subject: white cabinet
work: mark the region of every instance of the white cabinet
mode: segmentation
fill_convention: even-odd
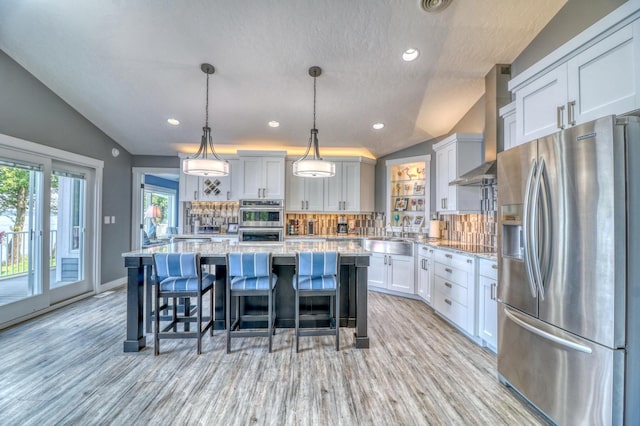
[[[417,283],[416,294],[430,305],[432,304],[432,299],[434,275],[433,270],[433,255],[434,249],[428,245],[418,245],[418,254],[416,267],[417,273],[416,272]]]
[[[396,292],[414,295],[414,256],[408,256],[372,253],[370,260],[370,265],[368,271],[368,286],[380,289],[385,289]]]
[[[336,176],[329,178],[325,178],[324,195],[324,211],[331,212],[369,212],[374,210],[374,190],[375,178],[374,161],[368,160],[363,158],[358,161],[336,161]]]
[[[181,171],[179,179],[179,201],[198,201],[200,196],[200,192],[199,177],[192,175],[187,175]]]
[[[473,168],[481,164],[482,160],[482,144],[483,138],[481,134],[464,134],[458,133],[450,136],[433,146],[436,156],[436,210],[441,213],[470,212],[481,212],[481,196],[479,187],[467,186],[450,186],[449,183]]]
[[[439,249],[434,249],[434,277],[433,308],[444,317],[457,326],[471,337],[476,336],[476,292],[475,269],[475,257],[450,252]]]
[[[497,352],[497,311],[498,307],[497,302],[497,261],[480,258],[478,264],[479,264],[478,281],[479,294],[478,315],[479,336],[483,341],[485,345],[495,352]]]
[[[509,83],[509,89],[515,93],[516,111],[516,143],[520,144],[606,115],[626,113],[640,108],[640,20],[636,20],[614,31],[610,30],[602,35],[593,35],[594,30],[585,31],[589,36],[579,36],[568,44],[575,46],[573,50],[563,57],[558,58],[559,53],[554,52],[545,61],[549,61],[551,65],[534,74],[524,72]],[[588,38],[581,46],[576,43],[582,37]]]
[[[251,152],[238,151],[239,159],[239,173],[241,181],[240,198],[247,199],[256,199],[260,198],[271,199],[285,199],[285,151],[262,152],[250,151]]]
[[[503,120],[503,150],[507,150],[517,145],[516,117],[515,102],[511,102],[503,107],[499,111],[500,115]]]
[[[316,178],[298,177],[293,174],[293,161],[286,161],[286,198],[285,207],[287,211],[302,211],[319,212],[324,211],[324,192],[325,178]]]
[[[230,174],[227,176],[213,176],[205,177],[188,175],[181,172],[180,176],[179,191],[179,197],[180,201],[237,201],[240,195],[236,187],[234,187],[234,183],[239,180],[238,170],[239,163],[237,159],[228,160],[230,167]]]

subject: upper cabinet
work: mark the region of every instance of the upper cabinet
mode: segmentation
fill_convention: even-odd
[[[517,136],[516,125],[515,102],[511,102],[503,107],[499,110],[500,115],[503,120],[503,142],[504,140],[503,150],[506,150],[516,145]]]
[[[286,197],[285,208],[287,211],[316,212],[324,211],[324,178],[316,178],[300,177],[293,175],[293,160],[286,161]]]
[[[374,211],[375,161],[362,158],[357,161],[336,161],[336,176],[329,178],[325,178],[324,191],[324,212],[369,212]]]
[[[180,201],[237,201],[240,195],[237,188],[239,160],[232,159],[228,161],[230,165],[230,174],[227,176],[214,176],[204,177],[188,175],[181,172],[180,176],[179,195]]]
[[[584,123],[603,116],[623,114],[640,108],[640,19],[640,10],[635,2],[628,2],[536,64],[510,81],[509,88],[515,95],[516,123],[516,144],[520,144],[578,124]]]
[[[240,191],[240,198],[245,199],[285,199],[285,151],[238,151],[239,161],[239,175],[241,184]]]
[[[481,211],[481,196],[479,187],[451,185],[449,183],[473,168],[481,164],[482,160],[482,148],[483,136],[479,134],[468,134],[456,133],[433,146],[436,156],[436,210],[441,213],[453,213],[476,212]]]

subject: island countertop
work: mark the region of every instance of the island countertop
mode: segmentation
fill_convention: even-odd
[[[133,257],[137,258],[144,257],[150,258],[155,253],[190,252],[200,253],[201,257],[210,257],[223,256],[227,253],[240,252],[238,253],[269,252],[278,257],[295,257],[296,252],[305,251],[337,251],[342,256],[371,256],[370,252],[364,249],[358,241],[339,240],[325,241],[300,241],[302,240],[275,242],[237,242],[233,241],[213,242],[191,242],[186,240],[141,249],[121,254],[124,258]]]

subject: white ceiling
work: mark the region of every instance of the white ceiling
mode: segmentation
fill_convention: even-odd
[[[442,13],[430,14],[420,10],[417,0],[173,0],[137,1],[133,0],[47,1],[1,0],[0,5],[0,48],[109,136],[133,154],[173,155],[196,150],[204,123],[205,75],[199,70],[202,62],[212,63],[217,71],[211,78],[210,121],[217,150],[283,148],[294,154],[305,147],[312,123],[313,83],[307,69],[314,64],[324,69],[317,81],[317,124],[322,155],[347,153],[351,150],[378,157],[428,139],[446,134],[484,93],[484,76],[495,63],[511,63],[567,0],[456,0]],[[416,61],[408,63],[401,60],[401,53],[412,46],[422,52]],[[387,125],[382,131],[374,131],[370,126],[379,120]],[[174,128],[165,121],[172,116],[182,123]],[[270,119],[282,122],[276,130],[266,125]]]

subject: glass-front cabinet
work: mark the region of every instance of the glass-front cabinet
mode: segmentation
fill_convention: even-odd
[[[431,155],[420,156],[389,160],[385,162],[387,173],[386,183],[387,189],[387,205],[386,209],[387,217],[387,226],[390,225],[396,235],[402,232],[409,233],[423,232],[423,228],[428,221],[430,212],[430,193],[431,189],[430,172]]]

